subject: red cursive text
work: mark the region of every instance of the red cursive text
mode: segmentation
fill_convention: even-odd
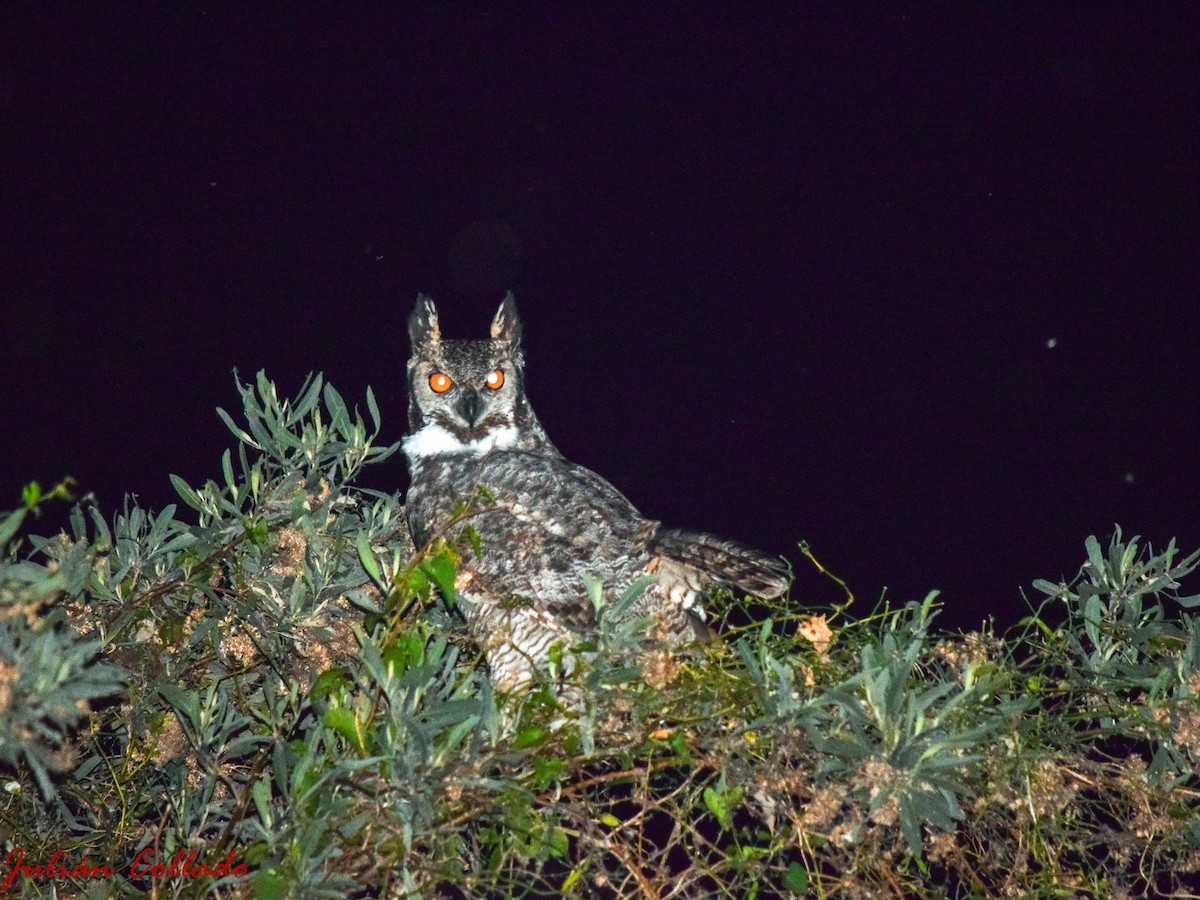
[[[230,851],[229,856],[215,867],[196,863],[199,850],[194,849],[190,851],[181,850],[175,854],[169,865],[154,862],[153,848],[147,847],[140,852],[134,860],[130,868],[130,877],[135,878],[150,876],[155,878],[170,877],[198,878],[203,877],[221,877],[227,874],[239,879],[247,875],[247,866],[235,862],[234,851]]]
[[[227,875],[239,880],[247,875],[247,865],[236,862],[234,850],[221,862],[213,866],[197,862],[198,850],[181,850],[166,864],[156,862],[153,847],[147,847],[140,852],[129,867],[130,878],[219,878]],[[24,848],[14,847],[5,858],[5,872],[0,884],[0,894],[7,892],[13,885],[18,875],[28,879],[37,878],[71,880],[111,878],[113,873],[109,866],[92,864],[85,855],[80,863],[73,865],[63,850],[56,850],[48,862],[31,864],[26,861]]]
[[[53,879],[110,878],[112,873],[107,866],[90,864],[86,854],[78,865],[71,866],[68,857],[60,850],[56,850],[50,860],[44,865],[29,865],[24,862],[25,853],[22,847],[16,847],[7,854],[5,861],[7,872],[0,886],[0,893],[10,889],[18,873],[26,878],[42,877]]]

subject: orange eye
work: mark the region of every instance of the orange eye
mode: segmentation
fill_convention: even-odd
[[[436,393],[444,393],[449,390],[452,385],[452,380],[445,373],[435,372],[429,376],[429,384],[431,389]]]
[[[497,369],[489,373],[486,379],[486,385],[493,390],[498,390],[503,386],[505,379],[504,373],[502,369]]]

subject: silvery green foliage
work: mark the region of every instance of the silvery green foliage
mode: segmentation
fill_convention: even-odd
[[[929,624],[935,615],[935,591],[922,602],[883,614],[881,636],[861,646],[859,667],[842,682],[805,688],[793,665],[770,650],[770,624],[765,622],[754,641],[743,639],[737,647],[767,715],[765,723],[790,723],[802,728],[823,759],[817,779],[856,786],[847,799],[858,800],[865,814],[847,836],[855,841],[872,818],[898,822],[911,853],[920,856],[922,825],[946,831],[964,818],[961,799],[974,795],[966,777],[971,766],[982,758],[977,749],[994,743],[1005,728],[1005,719],[1019,710],[1019,704],[998,697],[994,668],[970,661],[957,680],[923,674],[932,651]]]
[[[72,756],[63,750],[66,738],[85,717],[93,704],[119,691],[125,681],[121,669],[98,660],[100,642],[93,636],[84,636],[66,620],[64,609],[52,605],[63,595],[79,595],[88,576],[93,555],[88,546],[66,545],[49,562],[17,558],[18,548],[12,541],[28,510],[9,512],[0,523],[0,764],[28,766],[46,797],[55,798],[49,775],[70,766]]]
[[[1139,536],[1123,542],[1121,530],[1117,528],[1105,555],[1095,535],[1085,541],[1088,560],[1069,584],[1035,580],[1034,587],[1048,596],[1060,599],[1066,606],[1070,627],[1063,632],[1074,656],[1087,673],[1138,680],[1157,676],[1159,669],[1156,662],[1162,642],[1185,642],[1186,634],[1168,617],[1168,600],[1190,609],[1200,604],[1200,595],[1179,597],[1180,580],[1200,566],[1200,550],[1180,559],[1174,539],[1161,555],[1139,547]]]
[[[263,890],[307,896],[342,896],[353,883],[330,866],[357,837],[368,817],[362,797],[374,797],[373,832],[408,847],[433,825],[433,800],[449,771],[469,757],[500,722],[486,679],[460,664],[461,649],[436,632],[446,613],[430,601],[430,584],[400,590],[395,584],[413,555],[397,497],[351,487],[362,466],[387,459],[397,446],[377,446],[379,412],[370,390],[365,401],[373,428],[318,376],[307,380],[295,400],[282,398],[261,372],[253,384],[240,384],[242,422],[219,410],[239,444],[221,458],[219,477],[195,488],[171,476],[191,515],[172,505],[154,514],[130,502],[110,523],[87,501],[72,511],[67,535],[30,539],[25,559],[6,551],[0,576],[0,764],[11,769],[19,799],[25,767],[59,804],[59,835],[82,839],[94,859],[132,859],[152,843],[160,859],[200,845],[208,855],[235,848],[259,874]],[[85,742],[69,740],[96,700],[113,696]],[[453,571],[453,547],[422,564]],[[6,547],[22,521],[18,512],[2,520]],[[147,885],[113,881],[117,893],[144,894]],[[17,832],[2,849],[34,842],[33,832]]]
[[[1066,623],[1052,631],[1043,625],[1049,642],[1060,647],[1071,662],[1062,672],[1062,682],[1087,700],[1085,706],[1066,719],[1073,725],[1086,722],[1101,733],[1124,734],[1136,723],[1137,730],[1156,739],[1148,777],[1182,784],[1193,778],[1200,765],[1200,734],[1193,725],[1179,726],[1179,719],[1200,721],[1200,615],[1177,612],[1176,605],[1190,610],[1200,605],[1200,595],[1179,596],[1180,581],[1200,567],[1200,549],[1181,558],[1174,539],[1161,554],[1140,545],[1138,535],[1125,542],[1118,526],[1105,553],[1095,535],[1085,541],[1087,560],[1071,582],[1034,581],[1033,586],[1048,597],[1047,602],[1061,601],[1066,613]],[[1195,835],[1200,845],[1200,824]]]
[[[1006,718],[1021,711],[1021,701],[1006,701],[997,695],[998,686],[984,665],[970,662],[959,680],[922,680],[917,666],[928,654],[935,591],[920,604],[912,603],[890,618],[880,640],[862,646],[860,671],[846,683],[824,690],[815,702],[826,714],[807,727],[815,748],[827,755],[823,775],[853,769],[862,773],[868,819],[890,805],[912,854],[921,855],[921,825],[947,830],[964,818],[961,800],[974,794],[965,781],[968,768],[983,758],[980,749],[994,745],[1006,726]]]
[[[756,618],[730,616],[723,640],[685,657],[671,654],[656,680],[636,609],[642,584],[614,596],[589,583],[598,626],[591,641],[553,648],[546,672],[524,693],[496,698],[478,645],[466,636],[455,588],[466,549],[479,556],[481,537],[470,526],[496,499],[483,489],[455,509],[456,535],[413,548],[397,496],[353,487],[352,478],[395,448],[375,446],[379,425],[374,399],[365,398],[370,426],[318,377],[285,400],[263,376],[241,385],[242,416],[221,415],[238,440],[202,486],[175,483],[183,503],[153,513],[131,503],[109,520],[86,500],[72,512],[65,534],[13,543],[25,513],[0,516],[0,842],[0,848],[62,846],[123,869],[113,880],[75,884],[83,896],[656,896],[910,895],[914,896],[1043,895],[1068,885],[1096,896],[1179,891],[1200,847],[1197,776],[1200,759],[1200,624],[1176,590],[1200,557],[1155,554],[1117,536],[1106,553],[1089,538],[1085,566],[1071,584],[1036,583],[1048,597],[1015,636],[935,634],[935,597],[847,622],[834,610],[820,642],[799,636],[812,611],[780,600]],[[128,862],[148,848],[161,859],[195,849],[211,862],[232,853],[251,871],[251,881],[128,880]],[[46,896],[46,885],[24,881],[14,896]],[[26,491],[26,511],[42,502],[38,490]],[[740,599],[709,597],[717,610]]]

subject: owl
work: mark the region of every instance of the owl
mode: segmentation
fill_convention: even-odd
[[[549,440],[526,395],[520,321],[511,292],[498,308],[487,340],[449,340],[442,337],[433,300],[421,295],[408,323],[413,352],[408,362],[409,433],[402,443],[412,477],[405,502],[411,533],[418,548],[445,531],[458,510],[483,487],[490,502],[477,514],[450,527],[450,532],[469,523],[478,533],[477,554],[467,548],[457,576],[456,593],[471,635],[483,648],[493,686],[509,692],[550,668],[552,658],[595,636],[598,605],[589,592],[599,578],[604,602],[613,603],[637,581],[650,582],[623,615],[645,625],[645,641],[670,648],[713,638],[698,602],[709,587],[719,582],[765,600],[780,596],[788,587],[788,569],[781,561],[708,534],[663,527],[660,522],[644,517],[615,487],[594,472],[567,460]]]

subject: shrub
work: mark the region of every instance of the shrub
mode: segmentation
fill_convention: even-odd
[[[628,659],[635,634],[601,609],[601,630],[568,675],[498,699],[454,609],[454,580],[461,548],[443,540],[413,548],[398,497],[353,486],[359,470],[397,450],[377,443],[380,414],[368,390],[369,425],[317,376],[288,401],[260,374],[253,385],[240,385],[244,423],[218,411],[239,442],[221,458],[220,477],[196,488],[172,478],[184,505],[153,513],[131,503],[110,521],[85,499],[60,535],[17,538],[28,512],[65,494],[27,488],[24,507],[0,520],[0,844],[14,896],[235,896],[961,896],[1178,892],[1200,861],[1200,646],[1193,598],[1176,595],[1200,554],[1156,553],[1116,531],[1106,552],[1090,537],[1081,573],[1071,583],[1034,582],[1044,599],[1011,634],[935,632],[936,596],[851,620],[845,606],[819,611],[781,600],[749,627],[735,598],[723,596],[725,641],[698,652]],[[485,488],[460,507],[465,520],[492,502]]]

